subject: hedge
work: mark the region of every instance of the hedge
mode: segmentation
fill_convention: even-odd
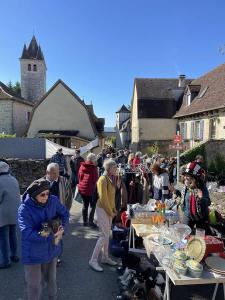
[[[16,137],[15,133],[14,135],[6,134],[0,134],[0,138],[15,138]]]
[[[184,164],[188,164],[186,163],[194,161],[196,156],[198,155],[202,155],[204,158],[205,159],[206,159],[205,146],[204,144],[201,144],[185,152],[181,155],[181,163]]]

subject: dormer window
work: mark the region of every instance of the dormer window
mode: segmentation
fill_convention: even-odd
[[[37,71],[37,65],[35,63],[33,66],[33,71]]]
[[[188,94],[187,95],[187,105],[189,106],[191,103],[191,97],[192,99],[191,94],[192,93]]]
[[[192,102],[198,95],[201,87],[200,85],[188,85],[186,95],[187,103],[188,107]]]
[[[28,71],[31,71],[31,64],[28,64]]]

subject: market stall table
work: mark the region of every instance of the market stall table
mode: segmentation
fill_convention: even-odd
[[[155,232],[156,227],[155,226],[151,224],[147,224],[143,219],[143,223],[140,223],[140,219],[137,224],[136,222],[138,221],[136,219],[132,219],[131,222],[129,238],[129,250],[130,252],[139,253],[146,253],[146,250],[144,249],[139,249],[135,247],[135,232],[138,237],[142,237],[143,238]]]
[[[162,268],[166,275],[166,282],[164,294],[164,300],[170,300],[170,279],[175,286],[190,285],[197,285],[216,284],[215,287],[212,297],[212,300],[215,300],[218,288],[218,286],[221,282],[223,284],[224,298],[225,300],[225,275],[220,275],[211,271],[205,264],[204,266],[202,275],[200,278],[196,278],[182,275],[176,272],[171,268],[163,264],[161,261],[160,255],[158,251],[157,252],[157,247],[154,246],[150,240],[145,239],[144,243],[148,257],[150,253],[154,254],[154,255],[160,264]]]

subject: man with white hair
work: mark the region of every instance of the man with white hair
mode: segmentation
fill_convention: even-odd
[[[60,176],[59,165],[56,163],[51,163],[47,166],[45,179],[49,181],[50,187],[50,194],[57,196],[62,204],[66,206],[69,211],[72,205],[72,194],[71,185],[69,180],[63,176]]]
[[[50,182],[49,183],[49,190],[50,194],[58,197],[60,201],[68,210],[68,212],[71,208],[72,204],[72,191],[70,182],[66,177],[62,176],[60,176],[60,172],[59,165],[56,163],[51,163],[47,166],[45,179]],[[62,254],[62,252],[59,258],[58,256],[57,263],[58,266],[61,262],[60,258]],[[61,239],[62,246],[62,250],[63,248],[63,241]]]
[[[17,255],[17,236],[16,231],[17,217],[17,213],[20,202],[20,193],[19,186],[18,182],[15,177],[11,176],[9,172],[9,165],[4,160],[0,160],[0,269],[10,268],[12,262],[18,262],[19,258]]]

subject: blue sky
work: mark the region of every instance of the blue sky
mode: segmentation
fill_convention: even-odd
[[[0,34],[0,80],[4,82],[20,80],[19,59],[24,43],[28,43],[34,33],[43,50],[48,69],[47,74],[47,90],[60,78],[82,98],[89,104],[92,100],[96,114],[100,117],[105,117],[107,126],[113,126],[115,122],[115,111],[123,104],[128,105],[131,101],[134,77],[177,77],[180,73],[192,78],[200,76],[225,61],[225,56],[218,51],[219,47],[225,45],[225,0],[191,0],[187,1],[169,0],[54,0],[1,0]]]

